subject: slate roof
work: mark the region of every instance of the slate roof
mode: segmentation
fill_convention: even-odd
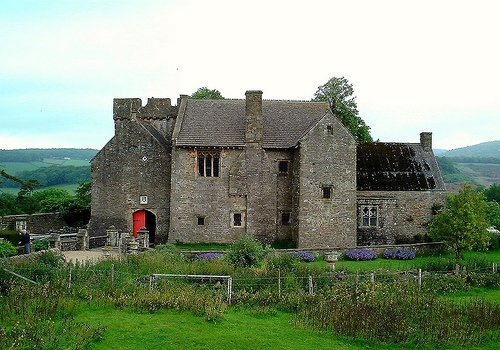
[[[245,100],[208,100],[188,99],[185,110],[180,112],[180,129],[175,141],[176,146],[207,147],[245,147]],[[302,136],[329,111],[328,104],[321,102],[282,101],[275,101],[263,100],[263,148],[286,149],[295,147]]]
[[[389,143],[372,142],[358,144],[357,149],[357,189],[361,191],[363,190],[380,191],[411,191],[434,190],[444,190],[444,184],[436,161],[432,152],[425,152],[420,144],[406,143]]]
[[[137,119],[143,127],[160,143],[163,147],[168,148],[169,146],[168,142],[159,131],[148,122],[141,119]]]

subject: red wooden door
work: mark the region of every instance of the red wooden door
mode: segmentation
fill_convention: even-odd
[[[137,231],[141,228],[146,226],[146,212],[143,210],[139,211],[138,211],[133,214],[133,233],[134,237],[137,237]]]

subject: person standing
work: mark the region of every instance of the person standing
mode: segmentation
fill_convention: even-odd
[[[24,247],[23,253],[25,254],[29,254],[31,249],[30,244],[30,236],[26,229],[24,229],[20,231],[19,235],[21,236],[21,240],[20,245],[21,243]]]

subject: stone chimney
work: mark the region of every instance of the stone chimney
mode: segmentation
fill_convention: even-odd
[[[261,143],[263,139],[263,125],[262,102],[262,91],[258,90],[254,90],[250,91],[246,91],[245,95],[246,95],[246,123],[245,142],[254,142]]]
[[[421,132],[420,135],[420,143],[422,147],[425,152],[431,152],[432,150],[432,132]]]

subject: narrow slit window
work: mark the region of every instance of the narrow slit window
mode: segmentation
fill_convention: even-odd
[[[286,212],[281,214],[281,222],[282,226],[289,226],[290,224],[290,213]]]
[[[333,133],[333,129],[332,125],[327,125],[326,130],[327,135],[332,135]]]
[[[332,194],[332,187],[330,186],[326,186],[322,187],[322,198],[326,199],[330,199]]]
[[[279,161],[278,166],[278,175],[281,176],[286,176],[288,175],[288,171],[289,161],[283,160],[285,161]]]

